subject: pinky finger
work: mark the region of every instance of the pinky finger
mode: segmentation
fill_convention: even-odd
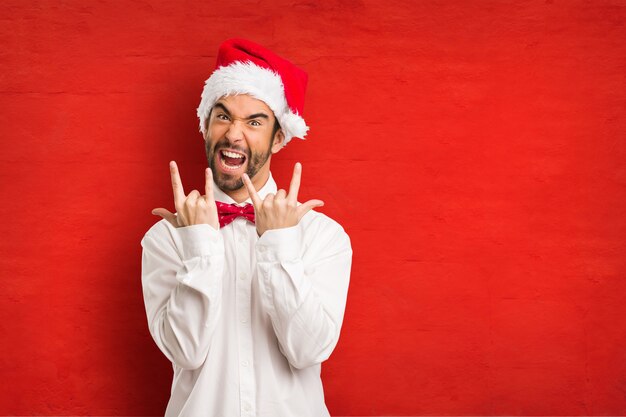
[[[213,177],[212,172],[210,168],[206,168],[205,173],[205,191],[207,199],[207,201],[214,201],[213,184]]]

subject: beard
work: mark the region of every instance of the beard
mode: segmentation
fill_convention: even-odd
[[[220,149],[227,148],[236,150],[246,155],[246,173],[251,180],[256,174],[267,162],[271,155],[271,146],[268,146],[267,151],[263,152],[252,152],[248,149],[233,145],[226,139],[222,139],[212,146],[210,140],[205,140],[205,151],[208,163],[213,175],[213,179],[220,189],[227,191],[234,191],[243,187],[244,185],[241,175],[231,175],[223,173],[216,169],[217,159],[217,154]]]

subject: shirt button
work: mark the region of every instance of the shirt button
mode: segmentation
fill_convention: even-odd
[[[246,275],[242,273],[239,275],[240,280],[244,280],[246,279]]]
[[[246,412],[247,411],[250,411],[251,408],[249,404],[245,404],[244,408]]]
[[[248,365],[248,361],[246,360],[244,360],[241,362],[242,366],[247,367]]]
[[[247,323],[247,319],[246,318],[242,318],[241,321],[241,323],[245,323],[243,324]]]
[[[266,251],[266,247],[262,245],[260,245],[259,247],[258,245],[258,250],[263,253]]]

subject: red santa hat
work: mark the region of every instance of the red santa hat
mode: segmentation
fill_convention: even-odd
[[[250,41],[241,39],[228,39],[219,48],[215,70],[205,83],[197,113],[200,120],[200,130],[204,135],[206,128],[206,121],[212,108],[218,99],[226,95],[247,94],[265,102],[275,115],[285,135],[284,146],[294,137],[303,139],[309,129],[301,115],[303,110],[304,98],[308,76],[303,70],[264,47]]]

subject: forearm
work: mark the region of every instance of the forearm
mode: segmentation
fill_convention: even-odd
[[[261,289],[263,305],[271,319],[282,352],[294,368],[301,368],[320,363],[329,357],[338,341],[345,308],[351,263],[352,251],[348,242],[335,246],[322,259],[307,263],[302,259],[299,232],[295,229],[283,230],[265,241],[259,241],[258,260],[259,285]]]
[[[206,357],[210,344],[211,338],[219,318],[221,307],[222,279],[224,264],[224,251],[223,242],[218,232],[206,224],[176,229],[178,254],[167,250],[167,246],[151,237],[145,237],[143,241],[142,279],[144,291],[144,297],[150,332],[158,347],[168,359],[181,368],[194,369],[200,366]]]

